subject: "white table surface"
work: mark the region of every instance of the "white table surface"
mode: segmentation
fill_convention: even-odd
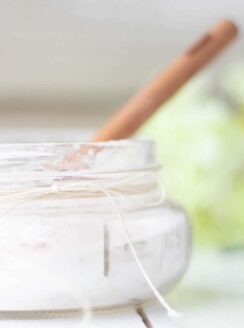
[[[244,328],[244,252],[240,252],[236,251],[231,253],[196,252],[193,256],[191,264],[186,275],[179,285],[169,294],[167,298],[170,304],[183,315],[178,318],[168,318],[165,313],[156,302],[144,306],[143,309],[147,317],[152,324],[147,327],[182,328]],[[93,315],[85,327],[94,328],[96,327],[103,328],[127,327],[140,328],[146,327],[141,318],[133,308],[125,311],[113,313],[99,314]],[[47,320],[30,320],[26,321],[12,320],[0,320],[0,328],[72,328],[84,327],[78,317],[71,319]]]

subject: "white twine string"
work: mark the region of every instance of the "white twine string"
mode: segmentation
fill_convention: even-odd
[[[166,301],[159,292],[148,275],[143,266],[141,262],[133,245],[133,242],[131,238],[124,219],[120,211],[116,202],[109,192],[99,186],[104,193],[110,200],[117,216],[120,220],[129,246],[135,261],[141,273],[154,295],[161,305],[162,307],[166,309],[168,316],[170,316],[174,317],[179,316],[179,313],[172,309]]]
[[[130,249],[138,268],[148,285],[154,295],[161,305],[167,312],[168,316],[175,317],[181,315],[169,306],[169,305],[159,292],[148,275],[143,266],[140,260],[134,247],[133,242],[131,238],[125,221],[117,204],[113,195],[114,191],[116,194],[119,194],[113,190],[115,185],[118,189],[118,184],[120,187],[125,183],[134,179],[134,178],[139,179],[137,178],[145,177],[147,173],[128,177],[121,179],[116,185],[114,182],[107,186],[108,187],[103,187],[99,184],[91,181],[84,181],[77,183],[73,183],[65,185],[67,186],[60,187],[54,184],[50,187],[42,188],[33,188],[30,190],[22,192],[14,193],[15,198],[20,198],[21,200],[10,207],[0,215],[0,218],[2,218],[8,214],[8,213],[16,208],[21,205],[32,200],[37,199],[50,194],[60,194],[70,192],[80,192],[84,196],[90,195],[94,192],[101,191],[110,201],[116,215],[119,219]],[[162,203],[165,197],[165,189],[161,188],[162,192],[161,196],[159,200],[145,207],[152,207],[158,205]],[[0,196],[0,200],[3,199],[5,200],[13,197],[13,195]],[[164,181],[160,180],[162,185],[163,186],[163,182]]]

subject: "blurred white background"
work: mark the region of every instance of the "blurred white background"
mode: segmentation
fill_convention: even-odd
[[[8,127],[22,126],[41,127],[56,126],[89,127],[98,125],[132,94],[150,79],[174,57],[217,20],[226,17],[234,20],[244,28],[244,0],[186,0],[182,1],[136,0],[0,0],[0,120],[0,125]],[[222,67],[243,57],[244,49],[243,39],[240,39],[211,69]]]

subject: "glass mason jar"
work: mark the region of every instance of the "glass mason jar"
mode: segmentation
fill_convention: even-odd
[[[104,309],[127,305],[137,305],[151,298],[152,293],[136,263],[126,231],[144,269],[157,289],[163,294],[173,287],[183,274],[188,264],[191,245],[190,227],[184,211],[163,198],[164,192],[160,178],[160,168],[155,159],[153,141],[133,141],[127,140],[101,143],[63,144],[0,144],[0,311],[71,311],[79,308],[84,302],[94,309]]]

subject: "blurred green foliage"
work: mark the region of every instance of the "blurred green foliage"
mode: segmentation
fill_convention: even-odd
[[[201,76],[193,80],[185,87],[169,102],[142,128],[141,132],[148,137],[152,138],[156,141],[158,157],[163,167],[163,175],[169,196],[181,203],[187,210],[192,220],[196,242],[201,245],[224,247],[244,246],[244,65],[239,64],[227,70],[218,81],[217,88],[211,76]]]

